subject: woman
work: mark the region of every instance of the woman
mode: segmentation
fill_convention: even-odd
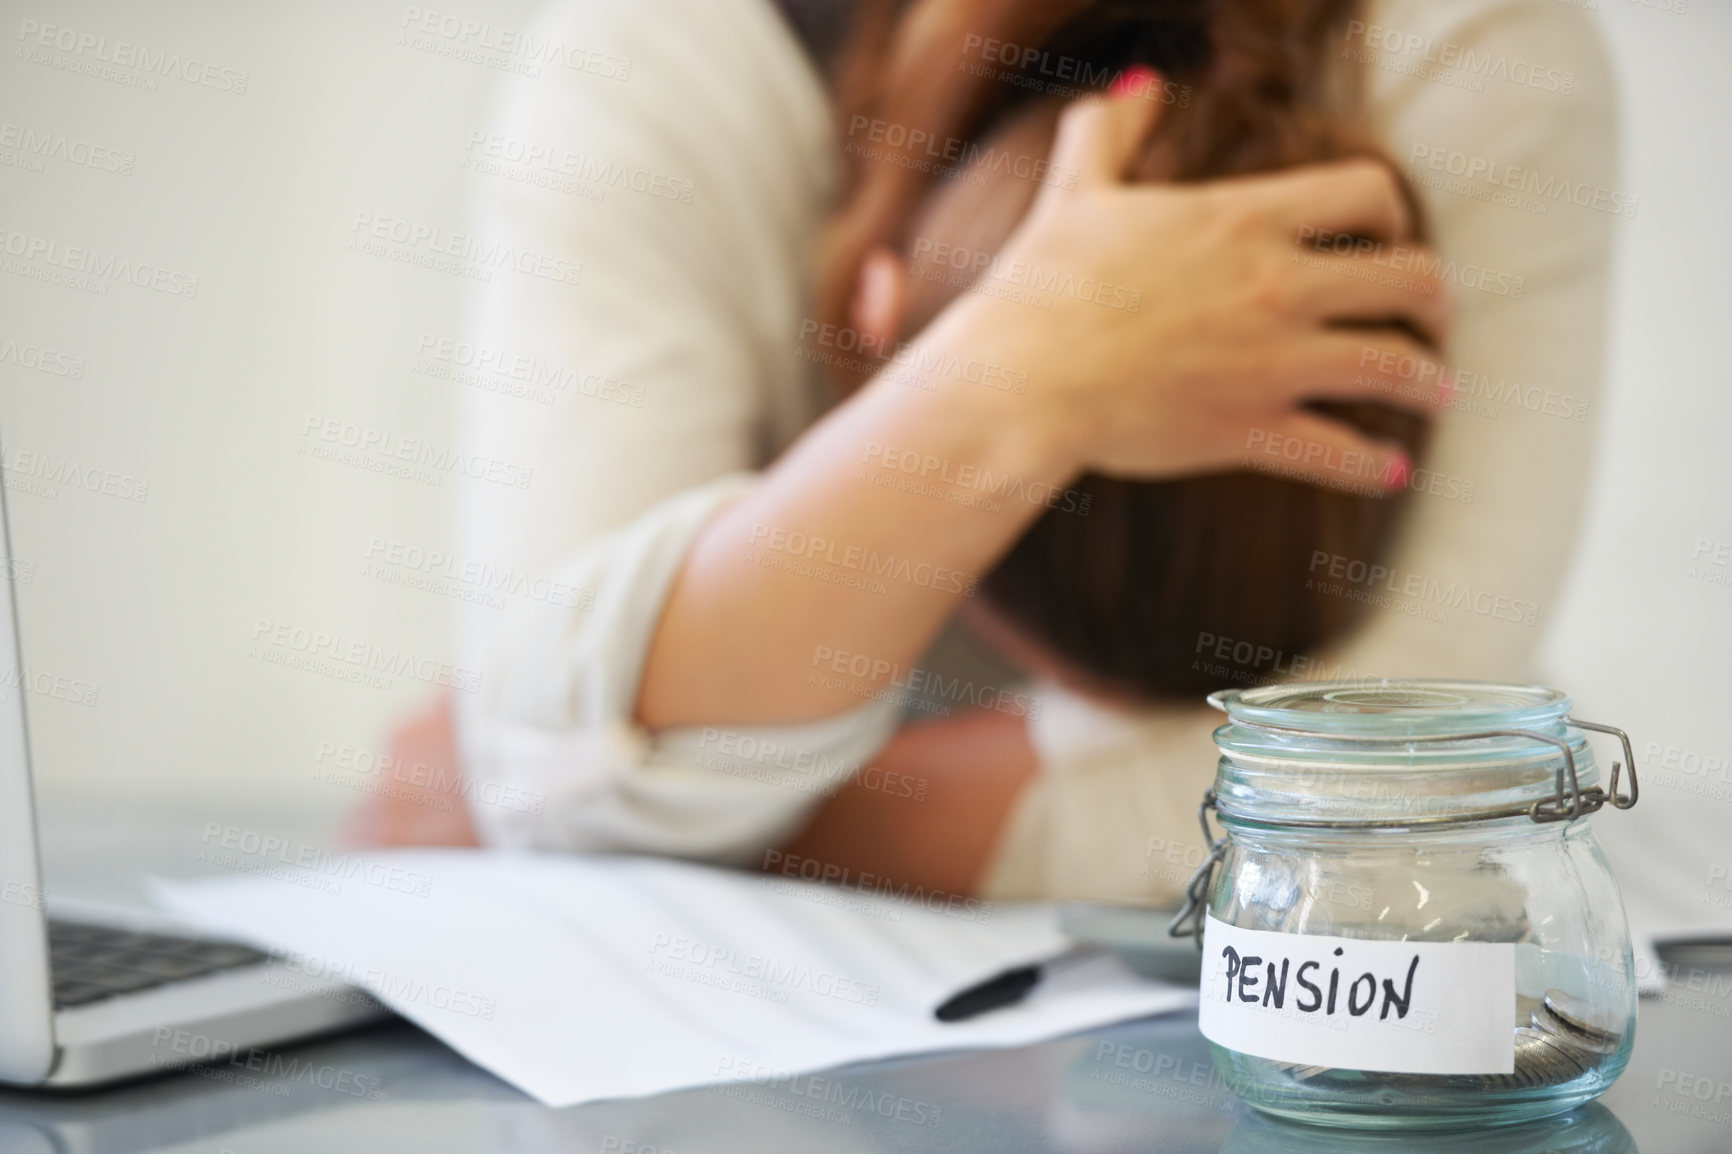
[[[852,324],[835,326],[800,276],[841,150],[855,197],[925,198],[937,179],[892,187],[859,173],[917,166],[935,144],[941,161],[1004,78],[1003,46],[1038,71],[1058,56],[1065,20],[1093,6],[921,1],[855,36],[839,142],[825,136],[816,77],[762,0],[656,14],[652,5],[563,9],[554,31],[633,59],[630,93],[563,77],[557,97],[526,83],[502,114],[511,131],[691,182],[690,205],[620,194],[594,206],[521,186],[494,200],[492,223],[529,248],[583,260],[578,302],[531,285],[490,287],[479,306],[493,344],[532,350],[641,390],[641,410],[563,398],[550,420],[502,397],[476,398],[465,420],[480,452],[537,466],[530,494],[477,494],[466,511],[466,553],[503,567],[547,568],[595,596],[588,611],[552,605],[466,627],[486,669],[480,700],[458,703],[464,772],[543,799],[539,809],[475,806],[476,824],[491,842],[759,862],[772,849],[937,888],[999,896],[1165,897],[1178,887],[1211,757],[1209,713],[1196,703],[1107,703],[1088,673],[1016,630],[997,629],[1001,646],[1044,675],[1037,708],[976,710],[904,727],[897,694],[931,642],[1043,513],[1027,500],[983,508],[859,480],[886,451],[1017,479],[1027,491],[1067,491],[1084,473],[1150,481],[1291,462],[1268,446],[1302,445],[1314,483],[1423,483],[1389,569],[1472,593],[1445,621],[1382,611],[1322,663],[1327,671],[1507,676],[1519,673],[1535,631],[1495,607],[1549,602],[1573,527],[1589,446],[1582,426],[1516,409],[1440,412],[1423,479],[1402,451],[1318,410],[1315,401],[1377,400],[1425,410],[1443,399],[1432,375],[1413,387],[1365,368],[1424,363],[1437,342],[1473,377],[1591,397],[1599,349],[1575,331],[1603,311],[1608,223],[1590,212],[1528,215],[1445,185],[1420,189],[1445,264],[1425,259],[1398,182],[1385,165],[1362,160],[1189,185],[1128,185],[1125,172],[1175,97],[1133,71],[1120,97],[1076,102],[1062,121],[1033,207],[995,254],[1002,267],[1047,269],[1139,294],[1134,312],[1072,291],[1041,309],[990,292],[962,292],[883,371],[813,426],[795,340],[803,331],[831,355],[896,330],[902,265],[849,232],[862,201],[842,202],[825,249]],[[1606,185],[1608,94],[1598,46],[1570,12],[1540,2],[1450,5],[1390,3],[1330,15],[1328,76],[1366,70],[1371,130],[1397,162],[1460,154]],[[1570,94],[1500,80],[1476,103],[1422,59],[1440,44],[1442,59],[1563,60]],[[1185,638],[1222,683],[1294,668],[1264,637]],[[859,765],[925,783],[919,802],[857,780],[816,808]],[[873,114],[924,85],[918,116]],[[1350,239],[1344,250],[1298,249],[1296,240]],[[1324,556],[1321,574],[1371,558]]]

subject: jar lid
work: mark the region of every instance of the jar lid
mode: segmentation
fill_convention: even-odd
[[[1217,692],[1208,701],[1229,715],[1214,737],[1222,755],[1213,794],[1223,817],[1277,825],[1376,826],[1430,824],[1529,814],[1539,821],[1581,817],[1610,798],[1598,788],[1597,765],[1583,729],[1610,729],[1568,718],[1572,699],[1560,691],[1542,686],[1441,679],[1381,680],[1294,683]]]
[[[1304,682],[1222,691],[1208,696],[1209,703],[1227,713],[1231,721],[1301,733],[1371,738],[1432,737],[1467,734],[1492,729],[1558,731],[1572,704],[1568,694],[1542,686],[1447,680],[1385,680],[1376,681]]]

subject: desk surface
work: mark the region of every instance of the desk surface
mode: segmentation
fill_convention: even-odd
[[[56,1096],[0,1091],[0,1154],[123,1154],[146,1151],[269,1154],[505,1151],[614,1154],[747,1154],[931,1150],[1025,1154],[1043,1151],[1280,1152],[1393,1151],[1414,1154],[1464,1149],[1458,1135],[1378,1137],[1279,1124],[1255,1116],[1219,1081],[1192,1012],[1123,1025],[1022,1049],[949,1054],[861,1065],[783,1083],[715,1088],[559,1110],[544,1108],[411,1026],[399,1021],[282,1049],[271,1073],[224,1066],[170,1075],[98,1092]],[[1601,1102],[1560,1119],[1468,1139],[1476,1153],[1711,1154],[1732,1153],[1732,973],[1688,970],[1661,997],[1642,1000],[1633,1062]],[[86,873],[84,868],[124,850],[172,875],[188,855],[161,847],[196,845],[196,832],[85,818],[49,840],[50,875],[91,896],[119,901],[136,898],[138,873]]]
[[[1462,1135],[1362,1137],[1270,1122],[1253,1115],[1221,1084],[1190,1014],[1141,1021],[1023,1049],[952,1054],[861,1065],[787,1083],[714,1088],[558,1110],[543,1108],[407,1024],[397,1022],[285,1049],[275,1077],[232,1067],[206,1068],[93,1093],[55,1096],[0,1092],[0,1154],[159,1151],[261,1154],[319,1151],[543,1151],[633,1154],[922,1150],[1006,1152],[1069,1151],[1278,1152],[1400,1150],[1406,1154],[1462,1150]],[[1485,1153],[1725,1154],[1732,1146],[1732,976],[1700,976],[1704,991],[1676,983],[1662,1000],[1643,1000],[1633,1063],[1601,1103],[1552,1121],[1472,1138],[1472,1149]]]

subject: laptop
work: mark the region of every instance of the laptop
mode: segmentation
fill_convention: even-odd
[[[0,706],[0,1083],[48,1087],[88,1086],[189,1065],[233,1060],[264,1047],[372,1020],[386,1012],[358,990],[243,945],[180,933],[143,920],[107,924],[90,916],[64,920],[49,912],[41,880],[24,696],[26,687],[19,643],[4,489],[0,485],[0,560],[8,577],[0,585],[0,668],[9,660],[18,674]]]

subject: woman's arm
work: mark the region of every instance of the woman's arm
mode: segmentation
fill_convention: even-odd
[[[515,464],[522,487],[456,477],[457,532],[434,576],[449,577],[458,603],[461,664],[480,674],[450,702],[469,806],[483,841],[563,849],[618,848],[721,857],[775,835],[815,797],[752,776],[714,772],[701,734],[643,733],[631,718],[642,659],[668,577],[705,512],[738,494],[753,470],[812,419],[796,338],[805,309],[805,269],[832,179],[832,139],[822,87],[776,11],[761,0],[642,0],[616,5],[575,0],[545,8],[534,34],[548,43],[580,46],[607,69],[570,69],[554,61],[502,84],[499,105],[482,131],[451,130],[479,206],[473,233],[509,259],[475,287],[461,323],[425,331],[425,387],[449,390],[466,460]],[[820,732],[781,734],[835,761],[864,758],[883,741],[894,718],[873,706]],[[374,814],[382,831],[422,828],[402,814]],[[557,262],[577,275],[558,283],[534,274]]]
[[[957,717],[904,727],[871,761],[817,811],[810,823],[775,856],[766,855],[765,866],[770,869],[796,858],[850,871],[853,878],[865,874],[943,894],[970,896],[979,890],[982,872],[1018,798],[1039,769],[1023,718],[981,709]]]
[[[833,715],[855,700],[818,677],[828,656],[848,655],[852,684],[880,688],[910,664],[1044,506],[1008,499],[992,510],[872,483],[862,476],[888,453],[921,463],[918,479],[970,470],[1016,479],[1037,491],[1061,488],[1085,468],[1153,479],[1238,466],[1256,429],[1377,460],[1385,477],[1401,475],[1397,451],[1300,409],[1307,398],[1371,396],[1424,408],[1434,397],[1385,397],[1359,370],[1364,348],[1398,357],[1424,355],[1420,343],[1389,328],[1348,336],[1331,322],[1400,318],[1436,338],[1446,325],[1446,296],[1425,276],[1391,287],[1355,274],[1357,257],[1332,257],[1324,270],[1291,258],[1303,227],[1400,240],[1411,227],[1392,179],[1380,164],[1357,162],[1189,187],[1128,187],[1122,175],[1161,105],[1123,99],[1081,102],[1065,113],[1054,152],[1054,170],[1080,173],[1074,190],[1049,185],[998,258],[1004,266],[1054,269],[1081,282],[1134,286],[1141,307],[1116,311],[1060,292],[1045,311],[987,294],[964,293],[888,368],[796,444],[753,490],[703,528],[669,595],[644,668],[636,713],[647,727],[739,722],[776,723]],[[1026,387],[1008,390],[972,383],[970,365],[998,366]]]

